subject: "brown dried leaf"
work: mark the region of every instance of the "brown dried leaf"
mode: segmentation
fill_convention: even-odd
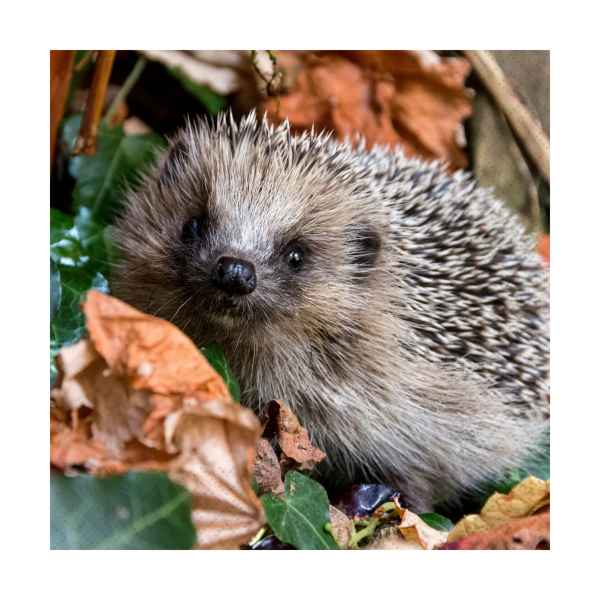
[[[215,60],[211,60],[207,53],[198,52],[192,53],[170,50],[166,51],[152,50],[146,50],[141,52],[147,59],[159,62],[169,69],[178,69],[184,73],[187,78],[197,84],[204,85],[221,95],[228,95],[238,90],[243,85],[243,80],[238,70],[243,64],[243,53],[223,52],[224,57],[232,58],[233,65],[224,64],[215,66]],[[236,60],[231,56],[237,54]]]
[[[343,512],[334,506],[330,505],[329,509],[330,513],[331,532],[339,547],[343,549],[347,548],[353,532],[353,527],[352,520]]]
[[[91,341],[96,349],[104,358],[115,375],[127,378],[129,385],[135,389],[146,389],[160,395],[193,396],[201,400],[218,399],[223,402],[232,402],[226,385],[189,338],[169,322],[143,313],[114,298],[93,290],[88,293],[83,308]]]
[[[361,133],[369,147],[375,144],[395,146],[400,145],[407,155],[446,161],[453,168],[462,168],[468,164],[463,148],[465,144],[462,122],[471,114],[471,93],[463,86],[470,69],[469,62],[461,58],[442,58],[432,52],[388,51],[306,52],[283,52],[276,52],[279,67],[294,74],[287,78],[292,87],[288,95],[264,100],[262,107],[277,122],[287,118],[295,131],[310,129],[314,124],[316,129],[333,130],[339,140]]]
[[[404,508],[395,500],[395,511],[401,520],[399,525],[388,526],[381,529],[366,549],[390,549],[413,550],[429,550],[436,549],[447,541],[448,533],[444,531],[440,531],[428,525],[416,514]]]
[[[512,520],[489,530],[470,534],[456,541],[450,542],[439,548],[449,550],[465,550],[472,549],[495,550],[550,549],[550,525],[549,512],[543,512],[533,516]]]
[[[52,392],[54,406],[51,415],[51,458],[54,465],[64,469],[81,464],[94,474],[122,473],[134,469],[157,469],[166,471],[174,480],[186,486],[193,495],[193,518],[198,531],[198,547],[238,547],[249,540],[265,522],[262,507],[250,485],[251,466],[254,461],[254,450],[262,427],[252,412],[232,402],[225,384],[188,338],[170,323],[144,314],[113,298],[94,291],[89,293],[84,306],[91,342],[86,340],[69,349],[60,351],[61,386]]]
[[[469,515],[460,520],[451,531],[447,541],[452,542],[471,534],[483,532],[506,522],[531,515],[548,505],[550,501],[550,483],[539,479],[533,476],[529,476],[517,485],[507,494],[494,493],[486,502],[479,515]]]
[[[398,526],[398,530],[405,540],[419,546],[422,549],[431,550],[445,543],[449,533],[435,529],[426,523],[416,514],[408,510],[401,507],[397,504],[397,509],[401,516],[401,521]]]
[[[251,470],[254,459],[254,450],[259,432],[256,416],[238,404],[226,404],[215,400],[186,406],[182,412],[168,416],[176,423],[169,423],[173,428],[171,440],[181,453],[171,464],[169,474],[173,480],[187,487],[193,495],[193,509],[192,516],[198,532],[198,547],[203,548],[237,548],[250,540],[265,522],[261,503],[250,486]]]
[[[541,234],[538,239],[537,244],[537,250],[544,260],[545,264],[550,264],[550,238],[548,234]]]
[[[312,445],[306,429],[301,426],[299,421],[292,411],[280,401],[277,399],[278,410],[276,420],[279,445],[284,455],[289,458],[298,463],[300,469],[309,470],[327,457],[324,452]]]
[[[413,540],[406,540],[397,526],[391,526],[385,528],[378,532],[374,539],[364,548],[367,550],[423,550],[422,546],[417,542]]]
[[[274,450],[268,440],[261,438],[258,442],[256,449],[256,459],[254,467],[254,478],[260,490],[261,494],[270,492],[277,495],[283,494],[285,489],[282,477],[281,467]]]

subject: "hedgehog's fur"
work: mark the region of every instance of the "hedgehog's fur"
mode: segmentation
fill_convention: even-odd
[[[213,340],[221,343],[243,390],[243,402],[259,411],[271,399],[282,399],[298,415],[316,445],[327,452],[330,468],[350,478],[392,483],[403,491],[419,511],[518,465],[536,447],[548,418],[548,307],[546,271],[519,221],[487,190],[479,188],[465,172],[448,175],[440,164],[408,159],[398,150],[353,148],[321,134],[291,135],[288,124],[275,128],[251,115],[237,125],[229,118],[190,124],[171,142],[169,150],[135,191],[130,193],[124,214],[115,227],[122,258],[112,285],[116,295],[145,311],[173,321],[200,345]],[[225,254],[253,262],[259,283],[255,291],[230,302],[208,282],[215,261]],[[305,265],[294,274],[282,257],[293,240],[306,251]],[[206,220],[200,238],[186,242],[181,233],[188,219],[203,214]]]

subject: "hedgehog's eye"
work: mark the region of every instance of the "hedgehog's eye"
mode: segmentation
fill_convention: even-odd
[[[196,216],[185,223],[183,227],[181,237],[184,242],[191,242],[199,239],[203,236],[205,227],[205,216]]]
[[[298,271],[303,266],[304,260],[304,250],[298,245],[293,245],[287,250],[286,257],[286,261],[291,270]]]

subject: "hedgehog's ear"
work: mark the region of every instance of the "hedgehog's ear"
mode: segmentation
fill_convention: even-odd
[[[158,173],[159,184],[166,187],[172,186],[177,181],[184,169],[185,160],[189,152],[188,146],[184,138],[180,136],[170,142],[169,147],[159,162]]]
[[[382,246],[381,235],[375,224],[365,222],[353,224],[348,227],[348,237],[349,259],[357,267],[356,271],[359,276],[366,275],[375,265]]]

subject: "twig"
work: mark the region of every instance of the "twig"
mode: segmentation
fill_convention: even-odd
[[[76,154],[82,153],[88,155],[93,155],[96,151],[96,143],[97,133],[107,92],[108,84],[116,53],[116,51],[100,51],[97,58],[94,70],[92,81],[88,95],[85,112],[78,137],[76,141],[73,153]]]
[[[282,71],[278,68],[277,59],[273,51],[267,50],[265,52],[269,60],[269,64],[261,64],[261,56],[256,50],[252,50],[250,56],[252,67],[257,76],[265,83],[265,91],[268,96],[277,96],[280,94],[283,77]]]
[[[96,51],[86,51],[80,60],[76,63],[74,68],[76,72],[83,70],[91,60],[95,59]]]
[[[60,124],[65,108],[72,76],[75,56],[75,51],[50,51],[50,58],[51,89],[50,108],[51,137],[50,144],[50,167],[53,163],[57,137]]]
[[[517,95],[504,73],[491,53],[486,51],[463,51],[471,63],[475,71],[489,92],[505,115],[514,133],[519,140],[529,157],[548,183],[549,181],[550,164],[549,155],[550,151],[548,138],[539,122],[524,105]]]
[[[140,56],[126,80],[119,90],[106,114],[106,122],[110,123],[120,104],[124,103],[125,100],[133,87],[134,87],[142,73],[147,63],[146,59],[144,57]]]

